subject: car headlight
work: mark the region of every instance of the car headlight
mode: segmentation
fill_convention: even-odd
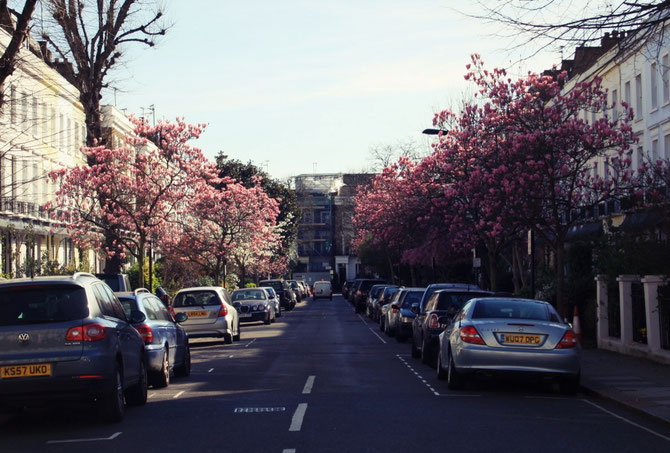
[[[260,304],[255,307],[257,311],[263,311],[267,309],[267,305],[265,304]]]

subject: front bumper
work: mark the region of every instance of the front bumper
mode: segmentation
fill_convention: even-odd
[[[250,322],[254,322],[263,321],[267,320],[269,316],[269,312],[265,311],[261,311],[263,312],[259,312],[239,313],[238,315],[241,323]]]

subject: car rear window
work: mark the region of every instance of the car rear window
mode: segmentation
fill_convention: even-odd
[[[551,321],[551,314],[546,305],[542,303],[530,301],[490,299],[491,300],[478,300],[475,305],[472,317],[473,319],[488,318],[522,319],[546,321]]]
[[[283,288],[282,282],[278,281],[261,281],[259,285],[264,286],[272,287],[273,289],[281,291]]]
[[[233,301],[248,300],[262,300],[266,299],[265,294],[263,290],[255,289],[250,289],[248,290],[244,290],[234,291],[232,295]]]
[[[409,291],[405,297],[403,301],[402,307],[405,308],[411,308],[412,304],[416,303],[420,303],[421,299],[423,295],[424,291]]]
[[[471,299],[481,297],[487,297],[488,293],[476,293],[472,292],[456,293],[449,292],[439,294],[439,298],[435,310],[441,310],[445,311],[450,310],[460,310],[465,304],[465,303]]]
[[[208,291],[191,291],[178,293],[175,297],[173,303],[173,307],[207,306],[222,305],[217,293],[213,291]]]
[[[28,286],[13,286],[0,289],[0,325],[18,325],[68,321],[86,318],[89,314],[85,290],[78,286],[34,285]]]
[[[370,296],[374,298],[378,298],[381,294],[383,292],[384,288],[383,286],[378,286],[380,287],[372,288],[370,292]]]
[[[131,311],[136,310],[138,310],[138,306],[136,301],[135,298],[125,297],[119,297],[119,301],[120,301],[125,313],[128,318],[130,317]]]

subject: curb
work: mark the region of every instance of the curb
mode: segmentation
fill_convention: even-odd
[[[586,386],[582,384],[580,387],[580,391],[587,396],[593,396],[613,403],[617,406],[631,411],[643,417],[658,423],[670,426],[670,420],[651,413],[639,407],[611,396],[605,393]]]

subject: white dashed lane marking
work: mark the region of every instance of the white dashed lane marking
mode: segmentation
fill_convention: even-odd
[[[86,438],[78,439],[56,440],[52,440],[45,442],[48,444],[71,443],[91,442],[96,441],[106,441],[113,440],[117,437],[122,434],[122,432],[118,432],[106,438]]]
[[[310,394],[315,380],[315,376],[309,376],[306,382],[302,392],[304,394]]]
[[[179,392],[173,396],[173,399],[179,398],[181,395],[185,393],[185,391],[181,391]]]
[[[300,431],[302,426],[303,421],[307,407],[307,403],[300,403],[297,408],[292,418],[291,424],[288,431]]]

